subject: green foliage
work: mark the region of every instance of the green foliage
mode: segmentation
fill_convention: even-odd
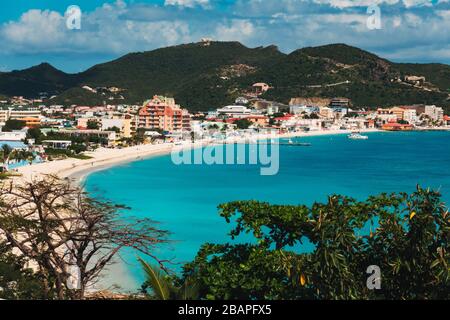
[[[237,42],[213,42],[207,47],[197,43],[169,47],[146,52],[129,54],[110,62],[97,65],[84,72],[73,75],[66,74],[46,64],[25,70],[0,74],[0,93],[33,97],[44,91],[59,96],[47,102],[54,104],[103,105],[110,96],[116,101],[131,103],[141,103],[156,93],[175,97],[178,103],[192,110],[207,110],[231,103],[255,82],[268,82],[273,88],[264,95],[266,99],[287,103],[291,97],[307,97],[318,96],[329,97],[344,96],[350,98],[356,107],[372,107],[419,103],[436,104],[446,107],[450,105],[447,96],[449,85],[450,66],[441,64],[396,64],[354,47],[338,44],[301,49],[288,54],[281,53],[275,46],[250,49]],[[423,75],[442,92],[431,92],[391,82],[392,78],[408,74],[413,75]],[[93,87],[104,87],[115,86],[126,90],[121,93],[123,100],[110,93],[95,93],[82,89],[83,84]],[[232,75],[226,80],[221,78],[222,72],[229,73],[232,67],[239,64],[246,65],[252,70],[239,75]],[[332,84],[346,81],[351,83],[336,86],[312,87],[307,86]]]
[[[98,121],[93,120],[89,120],[87,123],[87,129],[94,130],[98,130],[100,126],[100,123],[99,125]]]
[[[327,203],[315,203],[310,207],[302,205],[296,206],[274,205],[253,201],[233,202],[219,206],[221,215],[229,223],[234,222],[235,226],[230,235],[233,239],[244,233],[252,233],[257,240],[257,244],[226,244],[222,245],[204,244],[193,263],[185,265],[183,277],[193,279],[200,287],[200,297],[208,299],[450,299],[450,254],[449,249],[450,217],[437,192],[419,188],[412,194],[385,194],[370,197],[365,201],[357,201],[351,198],[336,195],[330,196]],[[367,277],[366,270],[369,265],[380,266],[382,283],[381,290],[369,290],[366,285]],[[306,241],[312,242],[313,248],[310,252],[297,249]]]
[[[113,131],[117,133],[120,133],[121,131],[121,129],[116,126],[114,126],[109,128],[108,128],[104,131]]]
[[[240,120],[236,120],[234,123],[237,127],[239,129],[248,129],[252,124],[252,122],[247,119],[239,119]]]
[[[15,71],[4,73],[0,73],[0,84],[1,92],[9,96],[15,96],[38,97],[40,92],[46,92],[50,94],[57,94],[75,85],[77,79],[75,75],[69,75],[56,69],[47,63],[44,63],[37,66],[27,69],[19,71]]]
[[[4,126],[2,127],[2,131],[5,132],[10,132],[14,130],[20,130],[25,127],[26,123],[24,121],[12,119],[10,119],[6,121]]]
[[[54,98],[47,102],[52,104],[73,105],[71,104],[79,105],[97,106],[96,105],[102,106],[105,102],[105,97],[101,95],[91,92],[80,87],[73,87],[68,89],[64,91]]]
[[[40,275],[35,273],[26,267],[26,260],[17,256],[11,252],[11,248],[2,242],[0,245],[0,299],[14,300],[19,299],[41,299],[45,297],[42,294],[43,290]]]
[[[59,149],[47,148],[45,149],[45,153],[50,157],[60,156],[73,158],[85,160],[93,158],[92,157],[82,154],[82,152],[86,151],[86,146],[85,146],[81,144],[70,145],[70,149]]]
[[[2,146],[1,144],[1,150],[3,162],[5,163],[11,153],[12,153],[13,149],[12,147],[7,144],[3,144]]]
[[[408,64],[397,64],[397,66],[404,75],[420,75],[425,76],[426,80],[438,86],[441,90],[449,92],[448,91],[450,88],[450,69],[447,65],[434,63],[426,64]]]
[[[29,128],[27,132],[26,138],[29,139],[34,139],[36,144],[41,144],[43,139],[44,139],[44,135],[43,134],[39,128]]]
[[[142,266],[146,277],[146,280],[142,286],[142,291],[148,296],[153,299],[160,300],[193,300],[198,298],[198,289],[197,284],[192,282],[190,279],[186,279],[183,283],[179,284],[175,278],[175,280],[167,275],[163,269],[152,266],[140,258],[138,260]],[[149,295],[149,288],[151,292]]]
[[[58,140],[71,141],[73,145],[77,144],[81,144],[88,145],[89,143],[106,145],[108,142],[106,138],[95,136],[72,135],[55,131],[51,131],[46,134],[45,140]]]
[[[85,144],[80,143],[76,143],[69,146],[69,150],[71,150],[77,155],[85,151],[87,151],[87,148]]]
[[[155,298],[159,300],[169,300],[170,296],[170,290],[171,284],[164,275],[162,270],[151,266],[139,257],[138,260],[142,266],[146,276],[146,280],[143,286],[143,290],[146,291],[147,288],[151,288],[152,291]]]

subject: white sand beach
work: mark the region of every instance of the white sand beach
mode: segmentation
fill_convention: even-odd
[[[22,175],[22,179],[29,181],[43,175],[56,175],[62,178],[69,178],[78,183],[89,174],[96,171],[119,164],[143,159],[160,155],[169,154],[175,148],[181,148],[172,143],[164,143],[160,144],[152,144],[142,145],[118,149],[113,149],[101,148],[94,151],[85,153],[92,158],[84,160],[71,158],[30,165],[18,168],[18,173]],[[274,136],[265,134],[253,135],[251,139],[269,139],[296,137],[303,137],[325,135],[347,134],[351,132],[350,130],[320,130],[322,131],[301,132],[297,132]],[[186,143],[181,147],[200,147],[212,142],[210,141],[201,141],[194,144]],[[243,142],[250,137],[238,137],[228,142]],[[368,132],[379,131],[375,129],[370,129],[366,130],[361,130],[361,132]]]

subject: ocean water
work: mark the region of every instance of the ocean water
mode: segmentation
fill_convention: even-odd
[[[450,203],[450,132],[411,132],[395,133],[369,133],[369,141],[348,140],[346,135],[308,137],[293,140],[312,143],[311,147],[280,146],[280,167],[277,176],[260,176],[260,167],[253,165],[174,165],[170,156],[162,156],[126,164],[93,173],[86,179],[86,188],[91,193],[131,207],[131,211],[122,213],[125,220],[127,216],[148,217],[159,222],[159,227],[170,231],[171,244],[160,247],[155,252],[159,257],[173,259],[175,271],[184,263],[193,260],[201,244],[206,242],[221,243],[229,241],[230,226],[217,214],[217,204],[238,200],[259,200],[277,204],[311,204],[315,201],[325,201],[329,194],[343,194],[362,200],[368,196],[384,192],[414,191],[417,184],[441,190],[445,202]],[[143,280],[141,270],[136,261],[136,253],[128,251],[123,254],[127,263],[117,268],[114,281],[124,288],[137,288]]]

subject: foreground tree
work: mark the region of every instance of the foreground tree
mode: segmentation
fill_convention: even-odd
[[[162,267],[164,261],[159,261],[152,253],[155,246],[166,241],[167,233],[156,228],[154,222],[148,219],[120,218],[119,213],[124,207],[91,198],[79,186],[74,186],[53,176],[49,176],[43,179],[21,184],[15,184],[11,181],[3,183],[0,188],[0,232],[17,254],[18,258],[30,264],[42,278],[43,298],[74,299],[82,299],[87,289],[98,281],[101,272],[109,265],[114,262],[113,258],[125,247],[132,248],[155,259]]]
[[[419,188],[411,196],[404,193],[371,197],[361,202],[344,196],[331,196],[326,203],[316,203],[311,206],[279,206],[253,201],[232,202],[220,206],[220,214],[229,222],[237,223],[230,235],[233,239],[244,233],[252,233],[258,244],[227,244],[223,245],[205,244],[194,261],[184,267],[183,277],[191,279],[199,285],[200,297],[211,299],[450,299],[450,215],[441,200],[439,193]],[[381,273],[381,290],[371,290],[367,284],[369,275],[365,272],[372,265],[379,266]]]
[[[25,259],[13,254],[11,246],[4,242],[0,242],[0,299],[14,300],[19,299],[44,299],[42,281],[41,276],[28,267]]]
[[[187,279],[181,283],[174,276],[169,276],[167,272],[158,267],[150,265],[142,259],[140,257],[138,260],[142,266],[146,279],[142,286],[142,292],[151,299],[160,300],[195,300],[199,298],[198,288],[197,284],[189,279]]]

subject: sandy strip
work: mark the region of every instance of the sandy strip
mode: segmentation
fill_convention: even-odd
[[[93,158],[85,160],[71,158],[63,160],[52,161],[18,168],[18,173],[22,174],[22,179],[29,181],[41,175],[53,174],[63,178],[69,178],[78,183],[82,181],[86,176],[93,172],[105,169],[116,165],[161,155],[169,154],[175,148],[179,148],[172,143],[152,144],[117,149],[110,149],[102,148],[95,151],[84,153]],[[274,136],[265,134],[257,135],[253,135],[251,139],[270,139],[296,137],[302,137],[326,135],[349,134],[351,130],[321,130],[323,131],[297,132]],[[195,144],[185,143],[181,148],[192,148],[200,147],[212,142],[208,141],[195,142]],[[227,141],[237,143],[246,141],[250,137],[241,137]],[[373,129],[361,130],[361,132],[373,132],[379,130]]]

